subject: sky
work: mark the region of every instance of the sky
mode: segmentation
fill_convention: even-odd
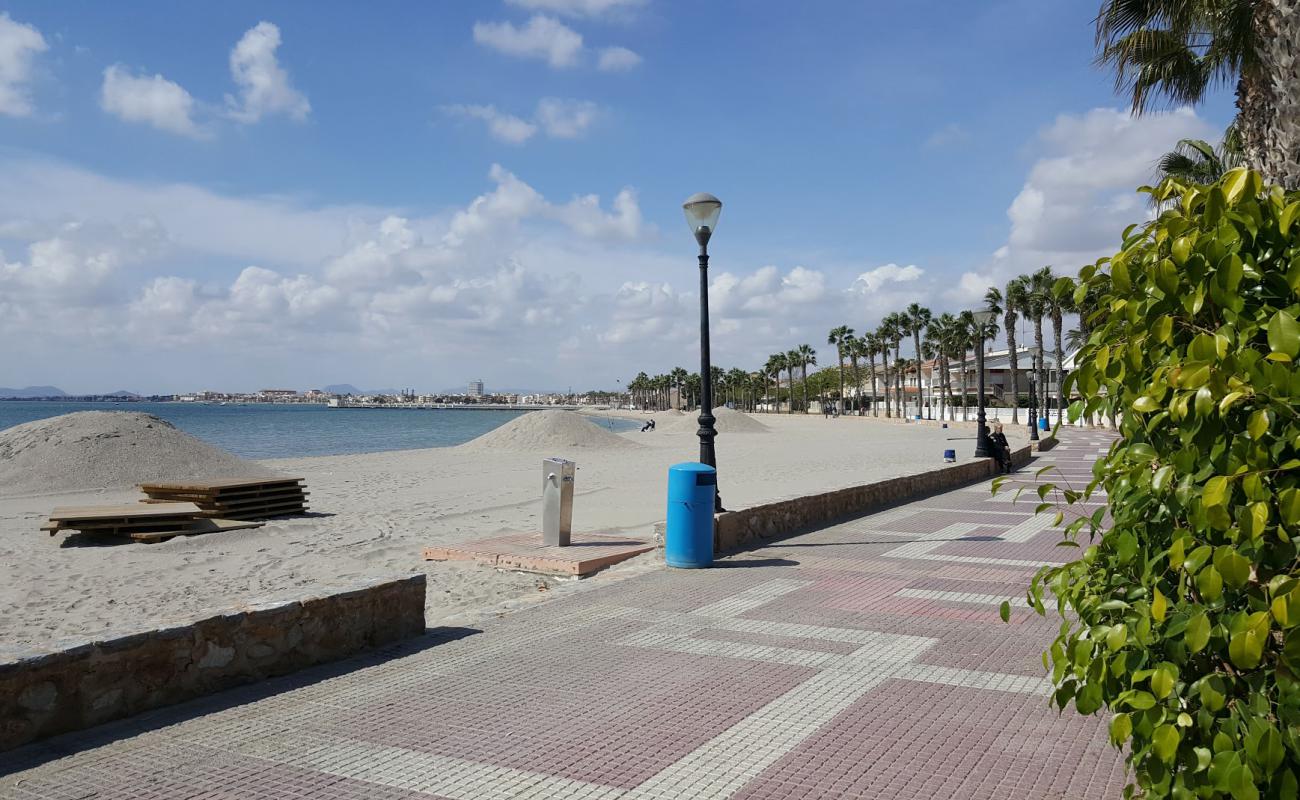
[[[482,378],[490,390],[613,389],[637,375],[698,368],[698,267],[680,203],[695,191],[711,191],[725,204],[709,250],[713,364],[754,370],[771,354],[811,343],[824,366],[835,363],[826,332],[841,323],[866,332],[885,314],[919,301],[937,313],[978,306],[986,287],[1048,264],[1063,274],[1116,249],[1124,227],[1149,213],[1134,188],[1153,179],[1153,162],[1184,136],[1216,140],[1234,112],[1230,93],[1215,94],[1202,105],[1132,118],[1093,55],[1094,0],[885,1],[792,3],[769,0],[484,0],[472,3],[171,3],[0,2],[0,386],[56,385],[70,392],[307,389],[334,383],[440,391]]]

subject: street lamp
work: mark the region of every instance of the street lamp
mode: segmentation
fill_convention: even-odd
[[[716,227],[722,205],[721,201],[713,195],[701,192],[691,196],[682,204],[687,222],[699,246],[700,312],[701,403],[698,434],[700,441],[700,462],[716,468],[714,440],[717,435],[713,413],[709,328],[708,287],[708,258],[707,245]],[[719,491],[715,491],[715,512],[724,511]]]
[[[987,335],[986,327],[995,317],[994,311],[985,310],[972,312],[975,325],[976,357],[978,377],[977,434],[975,457],[989,458],[993,455],[991,443],[988,436],[985,407],[986,400],[985,386],[984,345]]]
[[[1040,351],[1035,347],[1030,349],[1031,363],[1031,376],[1029,380],[1029,406],[1028,410],[1029,422],[1029,441],[1039,441],[1038,429],[1037,408],[1038,403],[1037,368]]]

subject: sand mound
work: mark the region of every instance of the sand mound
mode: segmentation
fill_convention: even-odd
[[[714,408],[715,428],[719,433],[750,433],[765,432],[770,430],[767,426],[746,413],[725,407]],[[675,432],[693,432],[698,430],[698,415],[693,413],[685,415],[679,419],[670,423],[664,423],[663,429]]]
[[[554,455],[564,455],[563,451],[570,448],[603,449],[636,448],[640,445],[606,429],[573,412],[557,410],[547,410],[527,413],[458,447],[472,451],[499,451],[504,450],[527,451],[551,450]]]
[[[266,476],[276,473],[258,464],[233,455],[181,431],[160,418],[146,413],[87,411],[34,421],[0,431],[0,495],[40,493],[106,488],[129,488],[146,481]]]

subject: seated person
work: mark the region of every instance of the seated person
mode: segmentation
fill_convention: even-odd
[[[1003,472],[1012,472],[1011,455],[1009,443],[1003,431],[1002,423],[995,423],[989,438],[993,446],[993,455]]]

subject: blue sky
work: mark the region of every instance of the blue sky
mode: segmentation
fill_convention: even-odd
[[[0,354],[0,385],[54,383],[70,390],[176,391],[343,382],[437,390],[482,375],[490,385],[519,387],[612,386],[616,379],[693,363],[696,274],[679,202],[695,190],[712,191],[725,201],[714,253],[715,362],[752,368],[777,349],[824,342],[826,329],[842,322],[864,331],[890,310],[917,299],[938,311],[969,307],[985,285],[1047,263],[1070,270],[1112,248],[1124,223],[1146,214],[1130,190],[1150,177],[1150,163],[1183,135],[1214,137],[1232,114],[1230,95],[1214,97],[1201,108],[1130,120],[1106,73],[1093,66],[1092,2],[894,3],[669,2],[665,0],[494,0],[476,3],[298,4],[8,3],[0,10],[0,250],[0,327],[13,346]]]

